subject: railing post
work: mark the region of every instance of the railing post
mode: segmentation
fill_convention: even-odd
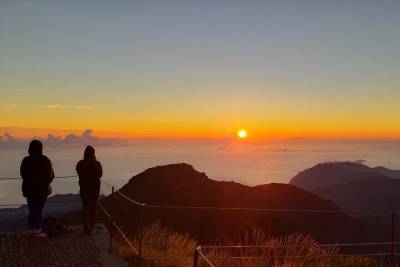
[[[114,220],[111,216],[110,221],[110,228],[109,237],[110,235],[109,244],[109,253],[112,253],[112,243],[113,239],[114,225]],[[115,189],[113,185],[112,188],[112,194],[114,194]]]
[[[142,266],[143,257],[142,253],[143,249],[144,229],[144,223],[146,212],[147,205],[145,204],[143,204],[139,209],[139,239],[138,258],[138,262],[137,266],[140,267]]]
[[[392,212],[391,225],[391,238],[392,242],[391,251],[391,267],[395,267],[395,212]]]
[[[193,265],[193,267],[197,267],[198,266],[199,250],[200,247],[196,244],[194,250]]]

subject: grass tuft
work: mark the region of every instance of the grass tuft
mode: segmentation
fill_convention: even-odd
[[[338,247],[322,248],[318,244],[311,236],[302,234],[292,234],[287,236],[275,238],[270,236],[264,229],[254,229],[239,234],[232,238],[223,238],[216,241],[215,246],[248,246],[245,248],[239,248],[203,247],[202,251],[216,267],[263,267],[267,266],[276,267],[337,267],[342,266],[347,267],[376,267],[384,265],[370,257],[341,257]],[[144,260],[142,266],[179,267],[191,267],[193,263],[193,257],[196,241],[187,234],[181,234],[163,226],[158,222],[145,227],[143,232],[144,236],[143,249]],[[133,266],[136,259],[133,255],[132,251],[122,239],[116,239],[114,243],[116,249],[121,256]],[[137,236],[129,238],[135,247],[139,248],[139,241]],[[208,267],[207,263],[200,258],[198,264],[199,267]]]

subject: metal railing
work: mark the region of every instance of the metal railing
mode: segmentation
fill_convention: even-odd
[[[150,205],[136,200],[126,195],[119,190],[115,190],[115,186],[102,180],[103,183],[111,187],[114,194],[117,194],[133,205],[140,208],[139,219],[141,222],[139,225],[139,245],[138,256],[141,262],[142,261],[147,258],[143,256],[143,217],[148,209],[175,209],[186,210],[190,209],[199,210],[237,211],[266,212],[289,213],[303,213],[307,214],[320,213],[355,213],[378,214],[386,214],[391,215],[391,241],[383,242],[348,243],[321,244],[317,245],[322,248],[333,247],[344,247],[367,246],[374,246],[383,245],[391,247],[390,252],[380,253],[370,253],[348,254],[335,255],[335,257],[344,257],[367,256],[375,257],[378,256],[390,256],[391,266],[395,266],[395,259],[397,255],[395,248],[396,245],[400,245],[400,242],[395,242],[395,218],[400,212],[396,211],[382,210],[362,210],[358,209],[340,210],[296,209],[281,209],[259,208],[228,207],[206,206],[185,206],[163,205]],[[210,266],[214,266],[211,260],[213,259],[206,256],[202,248],[243,248],[248,247],[259,248],[264,246],[201,246],[199,245],[194,248],[193,266],[197,266],[199,259],[201,259]],[[245,257],[228,257],[232,259],[244,259]],[[251,258],[255,259],[258,257],[246,257],[249,259]]]
[[[56,179],[63,179],[72,178],[76,178],[79,176],[77,175],[68,175],[66,176],[57,176],[53,178]],[[0,177],[0,180],[22,180],[20,181],[24,180],[20,177]]]
[[[390,256],[391,266],[395,266],[395,258],[400,255],[396,250],[396,245],[400,245],[400,242],[396,242],[395,237],[395,226],[396,214],[400,213],[399,211],[361,209],[344,209],[331,210],[309,209],[282,209],[260,208],[204,206],[159,205],[146,204],[136,200],[126,195],[119,190],[115,190],[115,186],[101,178],[101,183],[110,187],[112,196],[118,195],[132,205],[136,206],[139,210],[138,237],[138,247],[135,247],[121,227],[112,215],[112,212],[108,211],[99,199],[98,205],[105,215],[111,226],[109,230],[110,237],[109,246],[111,252],[113,248],[113,240],[115,231],[120,234],[122,238],[127,244],[137,258],[137,266],[142,266],[144,259],[154,260],[161,259],[161,257],[145,257],[143,254],[144,230],[144,219],[148,209],[160,209],[199,210],[234,211],[263,212],[290,213],[301,213],[305,214],[326,213],[354,213],[377,214],[384,214],[391,215],[391,241],[383,242],[349,243],[325,244],[318,244],[320,248],[335,247],[374,246],[391,246],[390,253],[367,253],[334,255],[338,257],[369,256]],[[192,262],[194,267],[198,266],[200,260],[204,262],[209,266],[213,267],[215,266],[212,262],[213,259],[220,259],[224,257],[207,257],[203,249],[205,248],[209,249],[214,248],[214,249],[261,248],[269,246],[203,246],[197,245],[194,249],[193,258]],[[0,204],[0,207],[8,207],[25,205],[22,203],[6,204]],[[21,180],[19,177],[2,177],[0,180]],[[57,179],[62,179],[79,177],[76,175],[54,177]],[[258,257],[228,257],[231,259],[255,259]],[[67,203],[70,201],[60,201],[56,203]]]

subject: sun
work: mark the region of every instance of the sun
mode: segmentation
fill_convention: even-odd
[[[247,137],[247,131],[245,129],[241,129],[237,132],[237,136],[242,139],[248,138]]]

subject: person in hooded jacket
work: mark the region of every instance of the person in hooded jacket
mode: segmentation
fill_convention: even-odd
[[[28,153],[29,155],[23,159],[20,168],[20,173],[23,180],[22,185],[22,189],[23,195],[27,200],[29,210],[28,219],[28,224],[34,236],[41,237],[48,237],[42,230],[42,212],[47,198],[51,193],[51,183],[54,178],[54,173],[51,162],[43,153],[43,144],[37,140],[32,140],[29,146]]]
[[[87,146],[84,152],[84,159],[78,162],[76,168],[79,177],[80,195],[83,205],[82,215],[83,227],[83,232],[86,234],[92,234],[96,233],[94,228],[96,219],[97,202],[99,197],[102,172],[102,167],[100,162],[96,158],[95,153],[95,149],[91,146]]]

